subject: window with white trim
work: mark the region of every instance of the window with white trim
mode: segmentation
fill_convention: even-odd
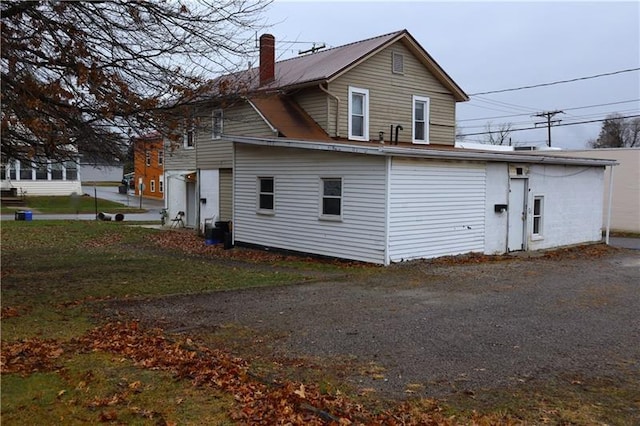
[[[223,131],[223,109],[215,109],[212,113],[212,139],[220,139],[222,135]]]
[[[533,213],[532,217],[533,223],[533,233],[532,231],[533,236],[541,237],[543,233],[543,218],[544,200],[544,196],[535,196],[533,206]]]
[[[355,140],[368,141],[369,139],[369,91],[366,89],[362,89],[353,87],[349,87],[349,94],[348,111],[349,119],[348,123],[349,139]]]
[[[322,193],[321,202],[321,218],[336,219],[340,219],[342,212],[342,178],[330,177],[332,178],[321,178],[321,189]]]
[[[428,97],[418,96],[415,95],[412,97],[413,105],[412,123],[413,121],[412,137],[413,143],[420,144],[429,144],[429,109],[430,101]]]
[[[155,179],[151,179],[150,182],[150,192],[155,192],[156,187],[155,183]]]
[[[158,153],[158,164],[159,166],[163,165],[164,161],[164,152],[163,150],[159,150]]]
[[[195,131],[194,120],[190,117],[183,120],[183,140],[184,148],[191,149],[195,147]]]
[[[274,200],[275,196],[274,177],[259,177],[257,182],[258,186],[258,201],[257,199],[258,207],[258,211],[262,213],[268,213],[272,214],[274,211]]]
[[[145,163],[147,167],[151,166],[151,154],[149,150],[146,150],[145,153]]]
[[[162,193],[164,192],[164,176],[162,175],[160,176],[159,177],[159,183],[158,188],[159,186],[159,192]]]

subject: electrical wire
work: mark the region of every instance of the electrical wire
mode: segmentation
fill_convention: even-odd
[[[591,123],[602,122],[606,120],[606,118],[602,119],[584,121],[567,123],[553,125],[552,127],[559,127]],[[500,133],[500,129],[495,131],[480,132],[464,134],[459,134],[458,137],[462,137],[480,135],[484,135],[496,133]],[[511,129],[510,128],[510,132],[522,131],[527,130],[539,129],[542,127],[527,127],[529,128]],[[631,115],[616,117],[618,119],[622,119],[640,117],[640,114],[634,114],[636,115]]]
[[[559,108],[563,111],[567,111],[592,108],[606,106],[615,105],[634,102],[639,102],[640,99],[633,99],[624,101],[614,102],[584,106],[567,108]],[[498,116],[477,118],[458,120],[458,122],[479,121],[497,119],[503,118],[507,118],[530,115],[526,113],[516,114],[502,116]]]
[[[629,69],[621,70],[589,76],[581,77],[570,79],[532,85],[522,86],[514,88],[502,89],[497,90],[474,93],[468,96],[474,96],[507,92],[548,86],[567,83],[579,81],[614,75],[624,73],[636,71],[640,70],[640,68],[631,68]]]

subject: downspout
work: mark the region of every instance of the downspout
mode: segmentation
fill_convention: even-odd
[[[392,161],[393,157],[387,155],[386,160],[386,169],[385,192],[385,223],[384,238],[385,242],[384,253],[384,266],[388,266],[390,263],[390,234],[389,230],[390,226],[390,215],[391,211],[390,204],[391,171],[392,165]]]
[[[335,95],[324,88],[322,84],[319,84],[319,86],[320,90],[324,92],[330,96],[331,97],[335,99],[336,103],[336,120],[335,127],[336,137],[340,137],[339,126],[339,121],[340,113],[339,115],[340,107],[340,99]]]
[[[605,239],[605,244],[609,245],[610,228],[611,220],[612,203],[613,187],[613,172],[614,166],[612,165],[608,167],[610,171],[609,174],[609,187],[608,206],[607,219]]]

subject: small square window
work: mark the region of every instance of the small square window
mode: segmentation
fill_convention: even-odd
[[[337,218],[341,217],[342,209],[342,178],[322,178],[322,194],[321,217],[332,217]]]
[[[275,196],[274,187],[274,177],[259,177],[258,180],[258,210],[264,212],[272,213],[274,209],[274,194]]]

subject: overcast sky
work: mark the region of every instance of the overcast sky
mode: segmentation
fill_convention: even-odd
[[[407,29],[457,83],[469,94],[538,84],[608,73],[640,67],[640,2],[434,2],[428,1],[394,2],[370,1],[342,2],[277,1],[266,10],[264,17],[272,27],[268,29],[276,38],[277,54],[280,60],[295,56],[299,51],[312,47],[313,42],[333,47],[403,29]],[[546,111],[567,110],[553,118],[562,120],[561,124],[605,118],[608,113],[619,112],[625,115],[640,115],[640,71],[633,71],[620,74],[539,88],[471,97],[469,102],[457,104],[457,119],[464,133],[482,132],[488,120],[466,121],[478,118],[523,114],[519,116],[491,119],[495,127],[510,121],[514,128],[531,127],[541,119],[530,115]],[[556,127],[552,129],[552,145],[568,149],[585,147],[588,140],[597,137],[601,123]],[[512,133],[513,142],[520,144],[546,145],[547,135],[546,125],[537,129]],[[624,101],[633,101],[594,108],[580,107]],[[468,136],[467,141],[481,141],[485,136]]]

